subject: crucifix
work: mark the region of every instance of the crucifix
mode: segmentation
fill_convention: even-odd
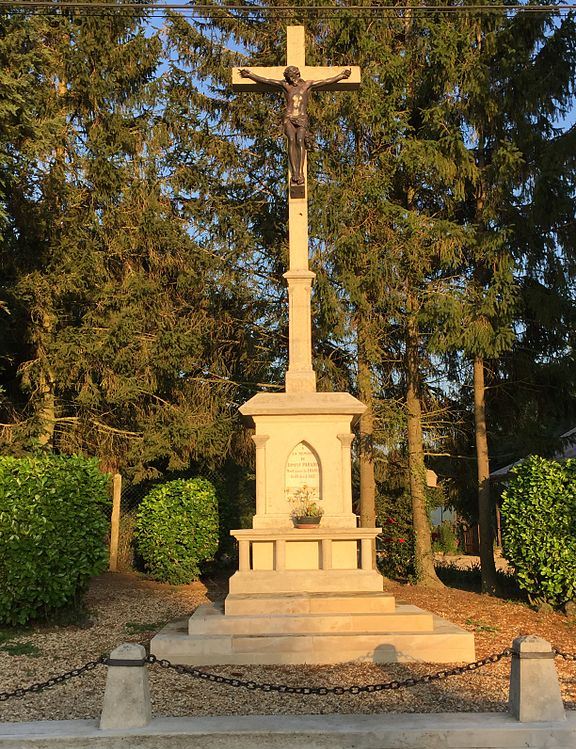
[[[307,107],[310,92],[314,90],[356,90],[360,83],[360,67],[354,66],[343,68],[306,66],[304,26],[292,26],[287,28],[287,67],[232,68],[232,84],[235,91],[259,91],[278,90],[284,94],[286,105],[283,120],[284,132],[288,141],[289,227],[289,271],[283,275],[287,279],[289,296],[289,364],[286,376],[286,392],[316,392],[316,376],[312,366],[311,324],[310,301],[312,281],[315,275],[308,269],[308,218],[306,162],[306,141],[309,134]]]

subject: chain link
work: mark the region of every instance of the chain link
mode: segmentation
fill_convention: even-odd
[[[157,659],[154,655],[147,656],[146,661],[151,664],[156,664],[162,668],[174,670],[177,674],[185,674],[214,683],[260,691],[299,695],[323,695],[332,694],[336,695],[370,693],[388,690],[394,690],[428,683],[473,671],[487,665],[495,663],[512,654],[511,648],[507,648],[501,652],[462,666],[449,669],[444,669],[432,674],[400,680],[395,680],[383,683],[360,686],[342,687],[298,687],[280,684],[260,683],[225,677],[180,664],[173,664],[165,659]]]
[[[61,675],[52,677],[46,681],[33,684],[27,687],[18,688],[10,692],[0,692],[0,702],[6,701],[11,698],[16,697],[22,697],[29,693],[38,693],[77,677],[97,667],[106,663],[108,656],[102,656],[97,660],[89,662],[78,668],[73,669]]]
[[[305,695],[336,695],[370,693],[405,688],[425,684],[470,672],[494,663],[512,655],[512,648],[507,648],[499,653],[488,656],[480,660],[457,667],[446,669],[419,677],[413,677],[402,680],[394,680],[384,683],[345,687],[298,687],[281,684],[261,683],[226,677],[180,664],[174,664],[166,659],[159,659],[152,655],[145,657],[145,663],[158,665],[162,668],[172,670],[179,674],[184,674],[210,682],[229,686],[284,694]],[[22,697],[30,693],[38,693],[77,677],[107,663],[109,656],[102,656],[97,660],[91,661],[82,666],[50,679],[8,692],[0,692],[0,702],[16,697]],[[553,649],[555,655],[567,661],[576,661],[576,653],[568,653]]]
[[[565,660],[570,661],[576,661],[576,653],[570,653],[562,652],[554,648],[553,649],[553,653],[557,656]]]

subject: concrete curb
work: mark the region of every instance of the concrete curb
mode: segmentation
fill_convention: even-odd
[[[275,749],[550,749],[573,749],[576,745],[576,713],[568,713],[564,721],[523,724],[507,713],[457,713],[453,714],[408,714],[301,716],[238,716],[187,718],[155,718],[147,727],[127,729],[99,730],[97,720],[59,721],[43,721],[27,723],[8,723],[0,725],[0,749],[249,749],[256,747]]]

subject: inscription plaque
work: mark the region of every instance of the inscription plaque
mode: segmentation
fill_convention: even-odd
[[[285,484],[287,497],[291,498],[295,490],[301,489],[305,486],[310,490],[314,499],[321,499],[320,482],[320,469],[319,462],[315,454],[309,446],[304,442],[300,442],[295,446],[287,460],[285,474]]]

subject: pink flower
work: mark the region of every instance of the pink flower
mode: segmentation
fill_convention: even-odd
[[[396,540],[400,543],[404,543],[405,541],[405,539],[404,538],[400,538]]]

